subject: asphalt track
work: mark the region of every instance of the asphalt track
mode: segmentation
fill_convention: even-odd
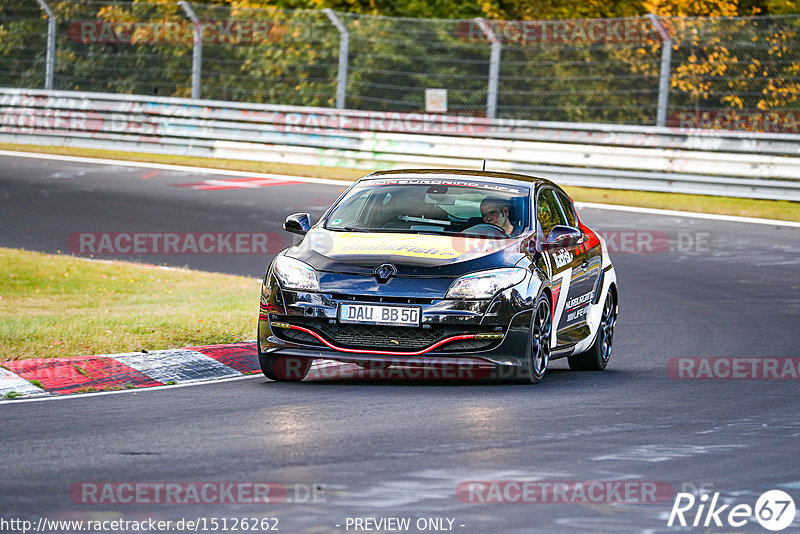
[[[457,381],[418,381],[329,379],[294,384],[272,383],[260,377],[214,384],[34,402],[5,403],[0,408],[0,517],[28,519],[278,517],[280,532],[326,533],[355,532],[345,528],[347,517],[439,517],[453,518],[453,532],[627,532],[732,531],[732,527],[667,528],[672,502],[479,503],[460,500],[455,491],[461,482],[478,480],[583,481],[631,480],[668,482],[676,492],[701,487],[720,494],[720,502],[752,505],[768,489],[784,489],[800,504],[798,380],[674,379],[667,373],[667,361],[677,357],[800,357],[800,229],[601,210],[584,209],[580,216],[600,231],[651,232],[670,248],[662,252],[612,253],[619,277],[621,305],[612,361],[605,373],[569,372],[564,362],[554,362],[544,382],[536,386]],[[6,157],[0,158],[0,245],[52,252],[68,250],[68,237],[75,232],[279,232],[284,215],[298,210],[317,215],[340,193],[335,185],[295,184],[246,189],[199,190],[174,186],[209,179],[183,172]],[[99,505],[74,503],[68,492],[73,483],[90,482],[270,482],[321,488],[316,502],[287,502],[262,505],[132,504]],[[261,277],[268,257],[250,254],[119,255],[123,258]],[[740,530],[767,533],[753,518]]]

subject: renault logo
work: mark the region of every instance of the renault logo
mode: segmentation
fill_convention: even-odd
[[[376,279],[380,283],[385,283],[393,276],[397,275],[397,270],[395,266],[389,263],[386,263],[379,266],[374,269],[373,273]]]

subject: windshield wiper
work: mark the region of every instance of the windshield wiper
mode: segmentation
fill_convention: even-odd
[[[452,224],[451,221],[447,220],[431,219],[422,217],[406,216],[399,216],[398,219],[407,222],[416,222],[428,224],[448,226]]]
[[[335,231],[350,232],[371,232],[372,230],[356,227],[326,227],[327,230]]]

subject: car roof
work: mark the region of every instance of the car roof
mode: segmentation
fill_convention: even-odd
[[[405,169],[401,170],[381,171],[370,173],[358,181],[365,181],[389,178],[437,178],[451,180],[479,181],[487,183],[520,186],[528,188],[532,186],[545,185],[558,186],[551,181],[544,178],[521,174],[504,172],[457,169]]]

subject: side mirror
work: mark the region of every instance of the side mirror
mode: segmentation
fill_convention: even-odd
[[[581,230],[573,227],[561,225],[556,225],[550,233],[546,241],[542,245],[542,250],[555,250],[565,248],[572,248],[582,243],[584,238]]]
[[[521,242],[519,250],[521,253],[532,254],[540,253],[541,249],[538,244],[535,236],[531,236],[531,237]]]
[[[283,227],[286,231],[297,234],[304,235],[309,231],[311,227],[308,213],[296,213],[290,215],[285,219]]]

